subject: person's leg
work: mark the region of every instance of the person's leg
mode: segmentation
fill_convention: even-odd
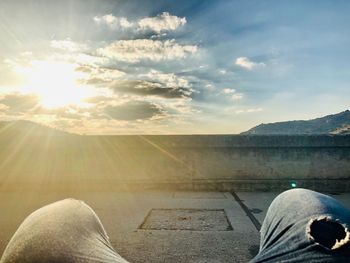
[[[128,263],[117,254],[110,244],[108,237],[99,219],[93,210],[83,202],[75,199],[66,199],[46,206],[35,211],[25,219],[9,242],[4,252],[0,261],[2,263],[7,263],[11,262],[20,263],[32,262],[38,263],[57,262],[105,262]]]
[[[350,234],[349,230],[350,222],[350,211],[332,197],[309,190],[303,189],[293,189],[282,193],[271,203],[261,229],[261,236],[260,249],[258,255],[250,262],[350,262]]]

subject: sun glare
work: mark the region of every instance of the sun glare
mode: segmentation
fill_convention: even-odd
[[[69,105],[84,105],[83,100],[94,95],[91,88],[81,85],[79,85],[78,80],[82,78],[83,74],[76,71],[76,65],[64,62],[50,61],[32,61],[29,66],[16,68],[19,73],[24,74],[27,80],[25,86],[22,88],[23,92],[36,94],[40,99],[41,105],[46,108],[57,108]]]

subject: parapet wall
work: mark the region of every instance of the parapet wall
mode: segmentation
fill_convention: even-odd
[[[1,142],[0,157],[0,181],[6,189],[45,187],[52,190],[81,188],[92,189],[171,188],[209,190],[257,190],[288,189],[293,181],[299,186],[325,191],[350,191],[350,136],[250,136],[228,135],[187,135],[185,136],[68,136],[21,138],[15,138]]]

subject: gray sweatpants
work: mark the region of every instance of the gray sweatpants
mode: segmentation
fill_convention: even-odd
[[[43,262],[48,263],[69,262],[103,262],[128,263],[121,256],[117,254],[111,245],[108,237],[98,217],[90,207],[81,201],[73,199],[66,199],[43,207],[34,212],[24,220],[8,244],[4,252],[0,262],[5,263],[13,262],[20,263],[39,263]]]

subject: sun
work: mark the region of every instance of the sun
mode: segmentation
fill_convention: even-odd
[[[22,88],[23,92],[36,94],[40,99],[40,104],[44,107],[50,109],[64,107],[68,105],[76,105],[78,106],[83,104],[86,98],[93,96],[93,92],[91,88],[79,84],[79,80],[83,78],[83,73],[76,71],[77,65],[65,62],[53,61],[40,61],[31,61],[29,66],[17,68],[17,71],[24,75],[26,80],[25,84]]]

